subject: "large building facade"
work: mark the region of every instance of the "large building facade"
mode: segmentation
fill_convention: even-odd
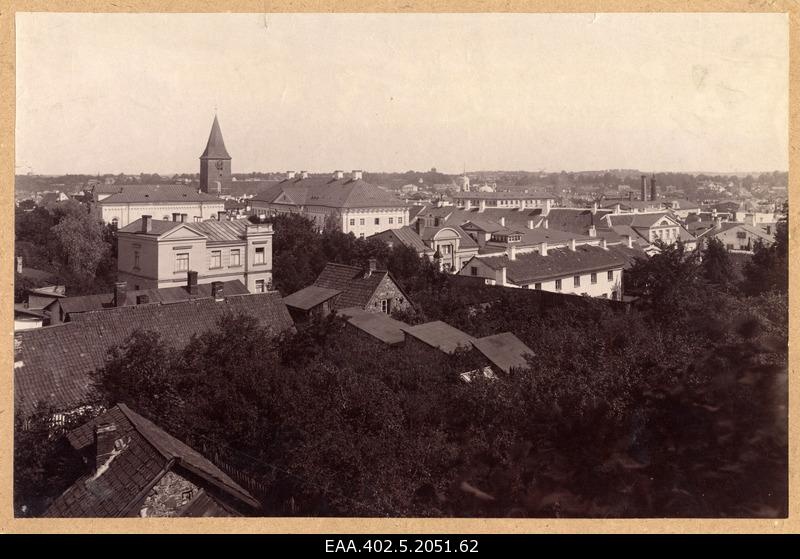
[[[184,221],[195,222],[216,218],[225,210],[224,201],[214,196],[201,192],[195,187],[184,185],[127,185],[123,187],[98,187],[92,197],[92,210],[99,219],[118,228],[123,228],[147,215],[163,220],[170,220],[174,214],[181,216]]]
[[[225,221],[209,221],[194,223],[175,221],[154,220],[147,215],[118,231],[118,280],[137,290],[187,285],[187,274],[192,282],[201,283],[222,282],[240,280],[252,294],[271,290],[272,280],[272,245],[273,229],[270,223],[253,224],[246,220]],[[190,272],[197,273],[193,281]]]
[[[284,180],[263,191],[251,200],[251,208],[257,214],[283,214],[294,213],[302,215],[314,222],[319,230],[330,228],[353,234],[358,237],[366,237],[388,229],[400,228],[409,223],[409,208],[404,202],[378,187],[363,180],[361,171],[355,170],[347,177],[343,171],[337,171],[331,176],[310,176],[304,172],[299,173],[289,172]]]

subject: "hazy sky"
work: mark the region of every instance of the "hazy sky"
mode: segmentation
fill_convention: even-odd
[[[788,169],[788,19],[783,14],[471,14],[467,15],[249,14],[17,14],[17,87],[16,160],[18,173],[197,172],[216,108],[234,171],[363,169],[377,171],[489,169],[558,171],[621,168],[664,171],[751,171]]]

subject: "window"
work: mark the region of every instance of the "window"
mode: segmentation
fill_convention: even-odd
[[[360,218],[359,223],[359,225],[365,225],[365,220],[364,218]]]
[[[442,253],[448,255],[452,253],[452,246],[450,245],[444,245],[440,247],[442,249]]]
[[[471,269],[471,275],[473,276],[477,276],[478,274],[478,269],[476,266],[472,266]]]
[[[746,232],[742,231],[738,232],[737,231],[736,237],[737,235],[737,239],[746,239]]]
[[[391,307],[390,302],[388,299],[382,299],[380,302],[381,308],[381,312],[383,313],[390,314]]]
[[[607,274],[607,280],[610,282],[614,281],[613,280],[613,271],[608,271]]]
[[[203,219],[199,216],[194,216],[194,222],[201,222],[202,220]]]
[[[140,267],[140,255],[139,251],[135,251],[134,254],[134,269],[138,270]]]
[[[597,282],[597,274],[592,272],[590,278],[591,284],[596,284]]]
[[[534,289],[537,290],[541,290],[542,284],[540,283],[535,283],[534,285]]]
[[[256,280],[255,285],[255,292],[258,293],[264,293],[266,287],[265,280]]]
[[[403,218],[401,217],[396,218],[398,219],[397,223],[400,224],[404,223],[403,222]]]
[[[214,269],[215,268],[222,268],[222,256],[220,250],[215,250],[211,252],[211,257],[210,268]]]
[[[394,218],[389,216],[388,221],[389,224],[393,224],[394,222]]]
[[[573,277],[573,281],[574,287],[580,287],[580,277],[581,276],[577,275]]]
[[[189,253],[180,253],[176,255],[176,263],[175,272],[189,271]]]
[[[167,221],[171,220],[170,219],[170,217],[165,215],[166,216],[163,216],[162,220]]]
[[[353,218],[352,217],[349,221],[350,226],[355,226],[355,219]]]
[[[374,224],[376,225],[380,225],[380,218],[374,218]]]
[[[230,266],[240,266],[241,264],[241,258],[240,249],[233,249],[231,250],[230,259]]]
[[[262,265],[266,263],[265,254],[265,247],[257,247],[255,250],[255,265]]]
[[[559,291],[562,289],[562,281],[561,279],[557,279],[556,281],[555,279],[555,288],[558,292]]]

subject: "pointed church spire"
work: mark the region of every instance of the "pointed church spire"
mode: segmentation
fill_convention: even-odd
[[[206,148],[200,158],[203,159],[231,159],[231,158],[226,149],[216,114],[215,115],[210,134]]]

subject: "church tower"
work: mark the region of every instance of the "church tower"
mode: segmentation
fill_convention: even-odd
[[[200,157],[200,189],[204,192],[215,195],[222,195],[230,192],[231,172],[231,158],[226,149],[218,121],[217,116],[215,115],[207,145],[204,152]]]

